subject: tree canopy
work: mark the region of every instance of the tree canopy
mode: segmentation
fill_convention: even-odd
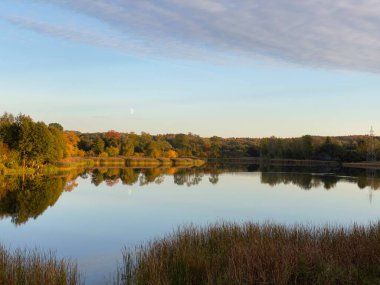
[[[120,133],[114,130],[103,133],[83,133],[65,130],[59,123],[52,123],[36,122],[28,116],[22,114],[17,116],[5,112],[0,118],[0,172],[2,167],[12,168],[16,165],[23,165],[29,167],[39,167],[44,164],[55,162],[68,157],[85,156],[115,157],[120,156],[155,157],[165,157],[169,158],[182,157],[216,158],[236,158],[251,157],[272,158],[329,160],[350,162],[365,161],[369,146],[369,136],[322,137],[306,135],[298,138],[223,138],[215,136],[209,138],[189,133],[152,135],[144,132],[140,134],[130,133]],[[374,140],[377,158],[380,154],[380,142],[377,136]]]

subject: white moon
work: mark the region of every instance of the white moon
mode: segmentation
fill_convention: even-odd
[[[133,108],[130,108],[130,114],[133,115],[135,111],[134,110]]]

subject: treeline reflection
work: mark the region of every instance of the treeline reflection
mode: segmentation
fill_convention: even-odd
[[[180,185],[193,186],[198,184],[202,181],[203,177],[206,173],[205,169],[195,168],[149,168],[143,169],[127,168],[119,169],[115,168],[111,169],[101,169],[94,169],[89,175],[93,184],[97,186],[105,182],[109,186],[113,186],[121,182],[122,184],[129,185],[133,185],[137,184],[140,186],[144,186],[153,183],[160,184],[164,181],[166,176],[173,176],[173,180],[175,184]],[[218,179],[210,179],[210,183],[217,183]]]
[[[281,167],[272,167],[252,165],[240,166],[231,166],[209,165],[204,167],[192,168],[147,168],[143,169],[129,168],[103,168],[88,170],[83,170],[62,175],[52,176],[25,177],[15,176],[10,177],[0,176],[0,219],[10,218],[13,223],[17,225],[25,223],[30,219],[36,219],[47,209],[55,204],[63,191],[69,192],[74,190],[78,185],[78,178],[89,179],[94,186],[105,185],[111,187],[117,184],[140,186],[148,185],[153,183],[160,184],[166,179],[170,179],[177,185],[190,187],[200,184],[203,180],[212,184],[218,184],[225,173],[234,173],[247,176],[251,172],[257,172],[260,177],[260,183],[272,186],[281,185],[293,185],[305,190],[322,187],[327,190],[333,189],[340,182],[356,183],[359,189],[369,188],[373,190],[380,190],[380,173],[374,170],[344,169],[312,169]]]
[[[198,185],[206,176],[208,181],[213,184],[218,184],[221,174],[228,173],[239,173],[260,172],[260,180],[262,184],[267,184],[271,186],[275,186],[281,184],[291,184],[305,190],[322,187],[327,190],[333,189],[340,182],[356,183],[359,189],[369,187],[373,190],[380,190],[380,173],[374,171],[370,172],[361,170],[341,170],[321,169],[308,172],[311,169],[283,168],[261,168],[254,166],[247,166],[245,167],[215,168],[210,167],[196,168],[158,168],[136,169],[131,168],[117,169],[95,169],[90,174],[92,183],[97,186],[103,183],[112,186],[120,182],[126,185],[133,185],[137,184],[141,186],[147,185],[152,183],[161,184],[165,179],[165,177],[172,176],[175,184],[180,185],[191,186]]]
[[[12,222],[17,225],[25,223],[30,219],[35,219],[41,215],[48,207],[54,206],[63,191],[72,191],[77,185],[75,179],[78,175],[65,175],[67,176],[47,177],[23,177],[19,176],[5,177],[0,177],[0,217],[1,219],[10,217]]]

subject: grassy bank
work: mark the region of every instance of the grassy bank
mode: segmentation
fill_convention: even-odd
[[[35,251],[18,250],[12,251],[6,250],[4,247],[0,246],[0,285],[39,285],[43,284],[58,285],[77,285],[81,284],[80,276],[77,270],[77,265],[69,260],[60,259],[56,258],[54,254],[50,253],[46,254]]]
[[[278,284],[380,284],[380,224],[372,225],[368,227],[354,226],[348,230],[342,227],[325,227],[319,228],[299,226],[289,228],[284,226],[247,224],[240,226],[232,224],[220,224],[203,229],[194,227],[185,228],[163,239],[124,253],[124,265],[119,273],[123,278],[122,284],[150,284],[154,285],[167,284],[227,284]]]
[[[196,158],[160,158],[138,157],[109,157],[105,158],[99,157],[75,157],[55,162],[56,163],[44,165],[37,168],[25,168],[18,166],[15,168],[0,168],[0,174],[5,175],[15,175],[52,174],[56,174],[61,172],[70,171],[83,168],[102,167],[155,167],[164,166],[168,167],[177,166],[201,166],[206,162]]]

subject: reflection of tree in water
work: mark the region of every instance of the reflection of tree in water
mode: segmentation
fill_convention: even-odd
[[[324,185],[324,187],[327,191],[328,190],[335,188],[337,183],[339,182],[340,178],[336,176],[330,175],[326,176],[321,176],[320,179]]]
[[[217,169],[211,169],[209,173],[210,174],[209,181],[210,183],[215,185],[216,184],[219,182],[219,178],[220,170],[216,168]]]
[[[335,176],[325,175],[327,176],[316,176],[312,174],[306,173],[296,173],[274,172],[261,172],[261,183],[268,184],[271,186],[274,186],[280,184],[292,184],[297,186],[305,190],[309,190],[318,187],[323,184],[324,189],[330,189],[334,188],[339,180],[339,178]]]
[[[339,181],[347,181],[351,182],[356,181],[359,188],[361,189],[369,187],[373,190],[377,190],[380,189],[380,179],[376,177],[364,176],[360,176],[357,178],[351,178],[334,175],[318,175],[307,173],[276,172],[261,172],[261,183],[268,184],[274,186],[280,184],[292,184],[296,185],[302,189],[307,190],[314,188],[320,187],[322,185],[327,190],[335,188]]]
[[[125,168],[120,170],[120,178],[123,184],[126,185],[131,185],[135,184],[138,180],[140,174],[140,170],[131,168]]]
[[[113,168],[109,168],[104,175],[104,179],[107,185],[112,187],[112,186],[116,185],[119,181],[120,175],[120,169]]]
[[[231,169],[221,169],[214,167],[190,168],[152,168],[142,169],[124,168],[120,169],[116,168],[105,168],[95,169],[90,172],[85,171],[80,173],[76,172],[58,177],[28,177],[24,179],[18,176],[10,177],[0,176],[0,218],[5,218],[10,217],[15,224],[22,224],[27,222],[31,218],[36,218],[42,214],[49,206],[53,206],[61,195],[62,191],[71,191],[78,186],[75,179],[79,176],[84,179],[90,177],[93,184],[98,185],[104,182],[111,187],[120,181],[124,184],[129,185],[133,185],[137,183],[141,185],[146,185],[150,183],[162,183],[166,174],[173,176],[175,184],[191,186],[200,184],[205,174],[209,175],[208,179],[210,183],[214,184],[218,183],[220,174],[235,171],[247,172],[247,168],[243,167]],[[326,189],[333,189],[339,181],[347,181],[357,183],[358,187],[362,189],[368,187],[373,190],[380,190],[380,180],[377,172],[369,174],[365,171],[353,170],[348,170],[349,173],[339,172],[335,175],[316,174],[297,172],[278,172],[274,171],[266,172],[261,172],[261,182],[273,186],[280,184],[294,184],[305,190],[322,186]]]
[[[217,173],[211,173],[209,178],[209,182],[213,184],[217,184],[219,181],[219,174]]]
[[[1,176],[0,174],[0,200],[4,197],[6,196],[10,189],[15,189],[15,186],[13,186],[14,182],[15,182],[13,178],[12,180],[13,177],[10,177],[6,178],[6,176]]]
[[[120,174],[120,169],[114,168],[101,168],[97,169],[94,169],[91,174],[91,182],[96,186],[98,186],[104,182],[109,186],[113,186],[117,184],[121,175]]]
[[[104,177],[106,170],[104,169],[94,169],[91,174],[91,181],[95,186],[99,186],[104,180],[105,179]]]
[[[174,177],[174,182],[178,185],[185,185],[190,186],[199,184],[204,174],[204,170],[193,168],[176,168],[170,167],[168,168],[150,168],[140,169],[128,168],[116,169],[118,168],[110,169],[101,168],[99,169],[93,169],[91,173],[91,182],[97,186],[105,182],[109,186],[115,185],[120,179],[124,185],[133,185],[138,182],[141,187],[152,183],[160,184],[165,180],[165,175],[169,175]],[[215,185],[218,181],[219,172],[212,172],[209,181]]]
[[[154,182],[154,183],[158,184],[162,183],[164,179],[163,174],[162,168],[148,168],[142,170],[140,178],[140,186],[143,186]]]
[[[6,190],[2,189],[1,192],[5,191],[5,195],[2,196],[0,200],[0,218],[11,217],[13,223],[18,224],[22,224],[27,222],[31,218],[35,219],[39,216],[50,206],[54,205],[67,185],[67,177],[42,177],[34,178],[28,177],[24,179],[18,176],[9,178],[6,184]]]
[[[368,187],[372,190],[379,190],[380,188],[380,179],[376,177],[372,176],[361,176],[359,177],[358,178],[358,187],[361,189]]]
[[[181,169],[177,171],[174,175],[174,183],[178,185],[185,185],[189,187],[194,185],[198,185],[202,180],[204,174],[202,171],[198,171],[198,170],[194,168],[192,169]]]

